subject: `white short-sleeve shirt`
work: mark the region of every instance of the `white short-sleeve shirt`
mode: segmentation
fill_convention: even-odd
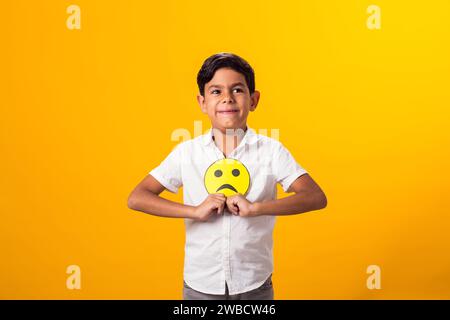
[[[226,209],[223,215],[214,215],[207,221],[203,222],[184,218],[186,235],[184,266],[184,281],[195,290],[210,294],[224,294],[226,281],[230,295],[246,292],[257,288],[263,284],[273,271],[273,231],[275,216],[266,215],[254,217],[235,216]],[[227,157],[239,160],[248,169],[250,176],[250,184],[246,197],[251,202],[276,199],[276,184],[280,183],[284,191],[287,191],[292,182],[307,172],[295,160],[289,151],[278,141],[263,135],[256,134],[254,130],[248,127],[238,147]],[[156,179],[168,190],[175,194],[182,185],[184,204],[195,206],[200,204],[207,198],[208,193],[204,185],[204,175],[208,167],[216,161],[225,157],[212,138],[213,129],[209,129],[205,134],[179,144],[173,150],[158,166],[149,172]]]

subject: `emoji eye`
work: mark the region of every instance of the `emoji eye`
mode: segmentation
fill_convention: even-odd
[[[233,169],[232,172],[233,176],[237,177],[238,175],[239,177],[240,171],[237,169]]]
[[[215,176],[218,177],[222,176],[222,171],[220,170],[216,170],[214,173]]]

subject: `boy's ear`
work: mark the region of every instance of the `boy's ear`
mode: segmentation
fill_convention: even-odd
[[[202,112],[206,114],[207,112],[204,100],[206,99],[200,94],[197,94],[197,100]]]
[[[250,111],[254,111],[256,108],[258,104],[260,97],[260,92],[256,90],[255,90],[253,94],[252,93],[251,98]]]

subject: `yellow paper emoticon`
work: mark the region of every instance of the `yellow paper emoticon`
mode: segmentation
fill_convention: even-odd
[[[250,185],[250,175],[246,167],[238,160],[230,158],[226,158],[218,160],[209,166],[205,173],[204,180],[205,187],[209,194],[216,193],[221,193],[226,196],[230,196],[236,194],[240,194],[245,195]]]

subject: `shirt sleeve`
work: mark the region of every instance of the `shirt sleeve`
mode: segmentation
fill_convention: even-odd
[[[168,155],[156,168],[152,169],[149,173],[157,180],[168,190],[173,193],[177,193],[179,188],[182,186],[181,165],[182,161],[181,154],[181,144],[179,144]]]
[[[275,148],[274,159],[274,171],[276,174],[277,183],[280,183],[286,193],[290,186],[297,178],[306,173],[308,173],[305,169],[298,164],[292,155],[286,147],[282,143],[278,143]]]

